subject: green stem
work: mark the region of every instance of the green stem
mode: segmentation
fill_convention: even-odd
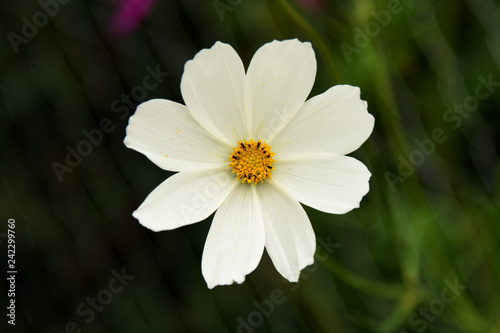
[[[340,75],[336,68],[333,60],[330,54],[328,47],[321,37],[310,23],[286,0],[276,0],[283,9],[296,24],[301,27],[308,36],[317,49],[319,53],[325,62],[328,71],[332,79],[337,82],[340,82]]]
[[[329,271],[348,284],[355,288],[372,295],[384,298],[395,299],[399,299],[404,291],[401,286],[380,282],[373,281],[358,275],[342,267],[332,258],[322,261],[317,258],[318,262],[321,262]]]

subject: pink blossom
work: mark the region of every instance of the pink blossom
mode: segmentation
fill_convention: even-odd
[[[324,0],[298,0],[298,1],[305,9],[312,10],[317,10],[323,7],[324,5]]]
[[[151,10],[156,0],[117,0],[118,4],[118,7],[109,25],[109,30],[111,34],[121,37],[125,36],[132,32],[149,13]]]

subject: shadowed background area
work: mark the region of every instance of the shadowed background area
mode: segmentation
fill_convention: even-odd
[[[0,238],[2,277],[7,273],[7,219],[16,219],[16,327],[7,324],[7,299],[2,303],[1,332],[408,332],[500,332],[500,215],[499,170],[500,118],[500,4],[494,0],[430,1],[222,0],[218,1],[62,0],[20,1],[2,3],[0,29],[0,131],[1,209]],[[154,98],[165,98],[181,103],[180,82],[185,62],[218,40],[231,44],[247,66],[254,52],[267,41],[292,38],[312,42],[318,62],[318,74],[311,96],[319,94],[336,84],[358,85],[376,120],[373,136],[353,155],[367,165],[371,172],[370,191],[359,208],[343,216],[325,214],[306,207],[318,239],[317,263],[304,270],[297,285],[282,280],[265,253],[259,267],[240,285],[208,289],[201,274],[201,256],[211,220],[170,231],[154,233],[141,226],[131,214],[157,185],[171,175],[123,144],[126,126],[138,103]],[[1,293],[6,294],[9,287],[3,277]]]

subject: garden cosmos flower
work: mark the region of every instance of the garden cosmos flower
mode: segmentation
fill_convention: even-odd
[[[204,220],[216,211],[203,249],[202,272],[209,288],[217,286],[243,282],[246,276],[257,267],[265,248],[278,272],[291,282],[297,282],[302,269],[313,263],[316,244],[314,231],[301,203],[327,213],[343,214],[359,206],[362,197],[368,192],[370,173],[360,161],[344,155],[357,149],[372,133],[375,118],[367,112],[367,103],[361,100],[359,88],[347,85],[338,85],[306,101],[315,80],[316,60],[311,44],[294,39],[267,43],[257,50],[246,73],[238,55],[230,45],[218,42],[211,48],[202,50],[190,61],[186,63],[181,82],[181,92],[186,106],[168,100],[154,99],[141,104],[130,120],[126,132],[125,145],[144,154],[160,168],[178,172],[166,180],[153,191],[133,214],[142,225],[154,231],[170,230]]]

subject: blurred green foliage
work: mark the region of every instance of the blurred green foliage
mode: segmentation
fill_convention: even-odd
[[[24,0],[2,4],[1,89],[0,153],[2,233],[6,232],[7,218],[17,219],[17,326],[19,332],[62,332],[71,320],[84,332],[500,332],[500,208],[499,182],[500,104],[499,83],[486,87],[484,81],[500,82],[500,4],[492,0],[287,1],[283,0],[158,1],[147,18],[130,35],[119,39],[108,34],[108,23],[116,8],[115,2],[70,0],[15,52],[7,33],[22,34],[24,17],[31,21],[41,4]],[[219,40],[232,44],[247,66],[254,52],[269,40],[291,38],[312,41],[318,60],[318,75],[311,97],[339,83],[359,86],[376,120],[375,132],[355,155],[372,170],[371,189],[357,210],[339,217],[307,209],[319,241],[316,264],[304,270],[299,285],[283,281],[267,256],[242,285],[207,289],[200,270],[201,255],[210,220],[169,232],[153,233],[140,226],[130,214],[157,185],[170,175],[122,144],[127,122],[138,102],[156,97],[182,102],[179,87],[184,64],[200,50]],[[87,131],[98,128],[103,119],[109,119],[113,128],[85,158],[59,181],[52,166],[54,161],[64,162],[69,147],[75,149]],[[124,269],[135,278],[91,319],[77,312],[78,307],[107,288],[113,272]],[[158,66],[169,74],[155,89],[138,98],[137,91],[147,71]],[[126,99],[136,89],[136,98]],[[12,329],[2,319],[2,328]]]

